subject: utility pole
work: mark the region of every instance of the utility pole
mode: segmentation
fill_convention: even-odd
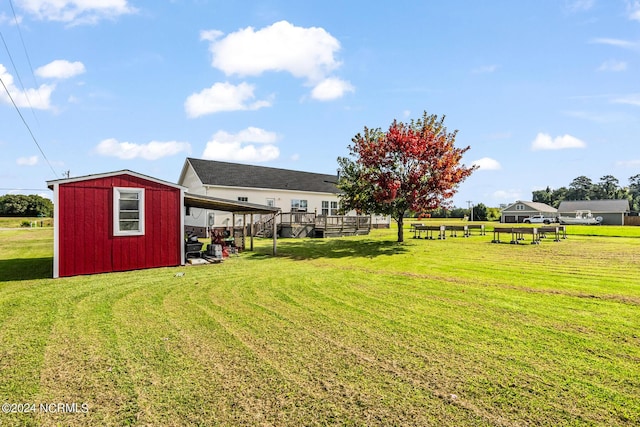
[[[470,221],[473,222],[473,201],[469,201],[471,200],[467,201],[469,210],[470,210]]]

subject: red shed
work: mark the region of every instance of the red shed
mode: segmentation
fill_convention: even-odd
[[[54,255],[53,276],[59,277],[179,265],[184,264],[184,187],[127,170],[46,182],[54,194]]]

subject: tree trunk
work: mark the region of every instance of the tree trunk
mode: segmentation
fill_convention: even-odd
[[[397,242],[403,242],[404,240],[403,220],[404,215],[402,213],[397,220],[398,230],[398,238]]]

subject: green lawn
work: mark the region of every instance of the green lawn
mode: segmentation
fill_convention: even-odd
[[[0,414],[0,425],[253,425],[620,426],[640,425],[640,228],[570,228],[568,240],[531,245],[491,244],[492,235],[429,241],[412,239],[407,227],[405,244],[394,243],[395,230],[379,230],[368,236],[337,239],[291,239],[278,241],[279,257],[270,257],[271,240],[256,241],[256,253],[246,252],[217,265],[179,267],[51,280],[52,229],[0,230],[0,403],[87,403],[87,413]]]

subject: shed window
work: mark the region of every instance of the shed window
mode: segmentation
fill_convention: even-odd
[[[144,235],[144,189],[138,188],[114,188],[114,236],[127,236]]]

